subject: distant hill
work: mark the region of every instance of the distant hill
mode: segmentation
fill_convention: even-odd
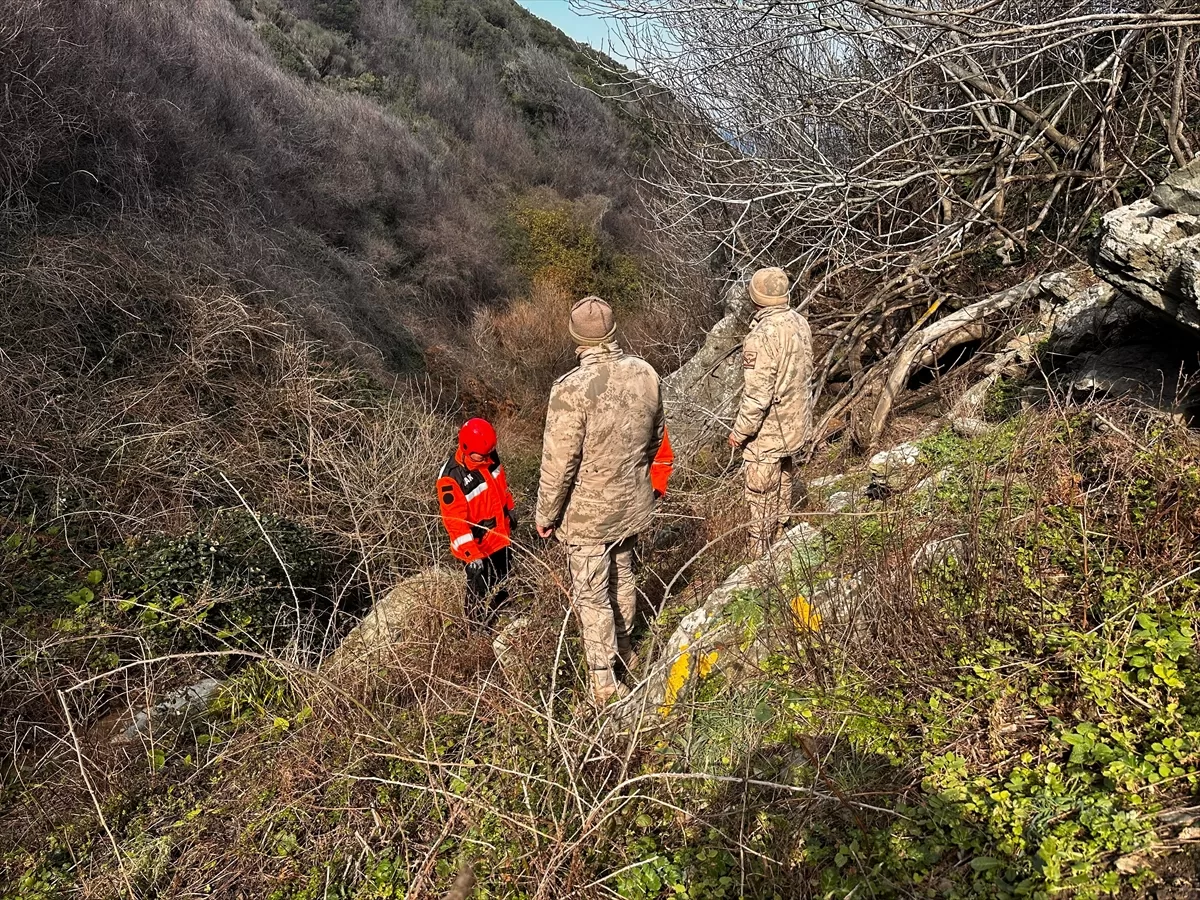
[[[4,278],[50,266],[99,266],[119,248],[154,260],[155,279],[234,282],[242,293],[263,292],[303,315],[308,326],[326,338],[372,346],[392,372],[421,366],[414,330],[458,327],[476,307],[493,305],[527,286],[530,270],[521,264],[521,225],[513,223],[513,208],[560,208],[582,198],[602,215],[587,224],[604,255],[636,253],[640,241],[629,169],[646,146],[626,112],[592,94],[601,67],[618,68],[509,0],[415,0],[407,2],[344,0],[200,0],[170,5],[146,0],[45,4],[0,0],[0,84],[8,100],[0,115],[0,232],[9,255]],[[120,332],[122,315],[94,296],[94,313]],[[159,280],[152,287],[129,283],[129,293],[165,292]]]

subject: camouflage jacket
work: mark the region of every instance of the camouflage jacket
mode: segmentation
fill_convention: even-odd
[[[580,351],[579,366],[558,379],[551,389],[544,438],[536,514],[538,527],[556,527],[559,539],[570,544],[607,544],[645,530],[650,523],[654,501],[650,470],[664,437],[664,414],[658,375],[650,364],[635,356],[626,354],[613,342]]]
[[[732,430],[744,442],[744,459],[775,459],[793,455],[801,450],[812,430],[812,383],[813,361],[811,330],[805,318],[788,306],[758,309],[751,328],[743,344],[744,394]]]

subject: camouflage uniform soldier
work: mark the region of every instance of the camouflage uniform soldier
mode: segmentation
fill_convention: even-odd
[[[811,331],[805,318],[788,306],[789,286],[786,272],[775,267],[757,270],[749,284],[749,294],[757,309],[752,326],[743,344],[744,391],[741,403],[729,440],[730,446],[743,448],[747,500],[750,510],[749,540],[752,553],[762,555],[786,525],[790,512],[793,483],[794,455],[800,451],[812,430],[811,382],[813,365]]]
[[[628,691],[615,677],[616,661],[630,669],[635,661],[630,636],[637,605],[633,566],[637,536],[650,525],[655,498],[665,492],[671,465],[658,375],[648,362],[623,352],[614,341],[615,323],[610,306],[598,297],[587,297],[575,304],[570,317],[570,334],[578,343],[579,366],[557,380],[550,391],[536,512],[537,531],[545,539],[555,533],[566,546],[572,583],[573,607],[580,626],[595,699],[601,704]]]

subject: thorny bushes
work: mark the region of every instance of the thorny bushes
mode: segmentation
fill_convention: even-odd
[[[756,627],[776,634],[755,667],[703,680],[666,729],[619,735],[572,705],[574,678],[553,565],[524,573],[533,600],[515,664],[501,673],[485,648],[450,627],[399,643],[383,669],[332,684],[277,662],[255,664],[228,683],[209,712],[180,731],[158,733],[144,763],[135,756],[100,795],[117,855],[82,793],[58,812],[74,826],[17,858],[33,886],[77,881],[99,891],[127,880],[147,897],[233,888],[282,898],[421,896],[447,885],[465,855],[490,897],[849,896],[867,885],[879,896],[1044,896],[1067,889],[1085,896],[1152,881],[1156,870],[1180,871],[1178,834],[1200,773],[1200,659],[1195,650],[1195,537],[1200,519],[1200,461],[1193,436],[1157,418],[1117,406],[1077,413],[1034,412],[968,443],[944,435],[923,444],[925,471],[942,474],[921,488],[829,518],[822,552],[806,562],[814,579],[856,574],[864,588],[849,638],[829,627],[809,634],[776,615],[776,593],[764,591]],[[913,567],[913,553],[933,539],[956,539],[954,554],[928,569]],[[128,781],[140,767],[146,788],[131,794]]]
[[[818,384],[850,382],[845,392],[861,397],[875,390],[878,372],[926,318],[961,304],[964,298],[1010,285],[1081,255],[1104,212],[1148,194],[1169,170],[1195,158],[1200,124],[1200,20],[1193,4],[1064,0],[908,4],[883,0],[833,0],[821,3],[755,0],[730,4],[670,0],[586,0],[586,5],[620,18],[629,55],[643,76],[636,94],[658,124],[664,166],[646,173],[660,227],[694,235],[720,265],[740,275],[762,265],[786,265],[800,286],[796,299],[830,347],[818,366]]]
[[[269,310],[252,308],[228,291],[192,284],[157,259],[130,255],[117,243],[106,257],[71,243],[48,242],[38,250],[63,254],[60,267],[41,259],[20,278],[4,275],[10,301],[3,336],[0,453],[0,607],[6,747],[15,756],[40,755],[62,738],[63,712],[55,691],[147,658],[191,654],[238,663],[269,651],[294,662],[311,660],[331,645],[343,621],[400,574],[426,564],[438,523],[428,497],[429,463],[443,454],[451,432],[428,398],[408,387],[387,389],[335,359]],[[120,691],[101,679],[85,696],[84,710],[103,710]],[[127,278],[156,296],[128,295],[113,283]]]

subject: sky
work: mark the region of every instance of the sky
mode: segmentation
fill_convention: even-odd
[[[615,36],[615,31],[610,28],[610,22],[602,17],[584,14],[566,0],[517,0],[518,3],[536,15],[550,22],[576,41],[588,44],[611,55],[618,60],[622,58]]]

